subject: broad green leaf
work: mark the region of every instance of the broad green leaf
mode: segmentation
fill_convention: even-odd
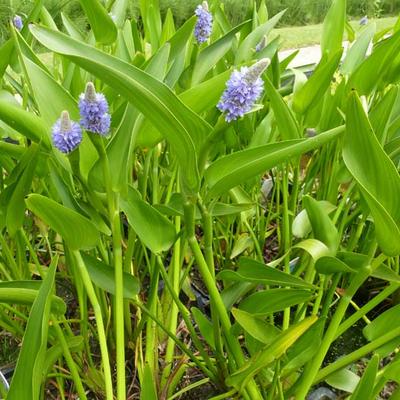
[[[348,51],[347,50],[346,56],[340,69],[344,75],[348,75],[352,74],[358,66],[362,63],[365,58],[368,48],[372,40],[376,30],[376,23],[374,22],[367,26],[355,43],[354,42]]]
[[[248,312],[254,315],[258,315],[260,316],[284,310],[285,308],[309,301],[313,295],[311,291],[299,289],[289,289],[283,288],[281,289],[270,289],[256,292],[244,299],[240,304],[240,309]]]
[[[8,66],[11,61],[11,58],[13,54],[14,50],[14,44],[12,39],[10,39],[5,42],[4,42],[0,48],[0,78],[3,76]]]
[[[264,36],[268,35],[278,22],[285,12],[287,10],[284,10],[274,16],[266,22],[252,31],[249,35],[247,35],[240,45],[236,53],[235,64],[238,65],[244,62],[248,61],[253,58],[254,49]]]
[[[329,249],[332,255],[336,254],[339,245],[340,239],[338,232],[334,224],[326,212],[324,207],[321,204],[311,197],[307,195],[303,198],[303,202],[314,233],[314,238],[324,243]]]
[[[234,242],[232,248],[231,252],[230,257],[231,260],[235,258],[247,250],[251,251],[251,250],[254,246],[254,242],[253,240],[248,233],[241,233]],[[235,274],[232,270],[231,272]],[[229,275],[229,270],[228,273]]]
[[[32,184],[39,150],[39,146],[32,146],[27,150],[29,159],[24,170],[17,181],[9,202],[7,209],[7,213],[6,220],[7,228],[11,236],[14,236],[23,224],[25,216],[25,197],[28,193]]]
[[[372,276],[379,279],[385,280],[389,282],[393,282],[400,283],[400,275],[396,272],[385,265],[383,263],[372,271],[371,276]]]
[[[85,253],[81,253],[83,259],[91,279],[95,285],[109,293],[115,294],[115,282],[114,269],[101,261]],[[123,287],[123,296],[127,299],[134,299],[140,290],[140,284],[137,278],[128,273],[124,272]]]
[[[44,196],[37,194],[31,194],[25,201],[28,208],[55,231],[60,234],[67,243],[71,250],[87,249],[96,246],[100,236],[96,226],[88,219],[75,211],[63,206],[52,200]]]
[[[301,367],[315,355],[319,348],[323,335],[325,321],[324,318],[320,319],[298,339],[298,340],[287,352],[286,357],[288,361],[285,363],[281,371],[282,376],[284,376],[288,373]]]
[[[271,344],[248,360],[245,365],[226,379],[226,384],[241,390],[252,377],[264,368],[265,368],[284,355],[287,350],[317,321],[317,317],[313,316],[306,319],[299,323],[293,325],[289,328],[278,335]]]
[[[358,271],[351,268],[345,263],[339,259],[335,257],[331,256],[323,256],[316,261],[315,266],[316,271],[321,274],[326,274],[328,275],[336,273],[354,273]]]
[[[303,238],[307,237],[312,230],[311,224],[306,210],[304,209],[296,216],[293,222],[292,227],[292,231],[293,235],[299,238]],[[320,204],[324,211],[328,215],[332,213],[336,208],[333,204],[327,201],[319,201]]]
[[[350,370],[345,368],[334,373],[328,376],[325,380],[327,383],[337,389],[347,392],[352,393],[356,388],[360,380],[359,376]]]
[[[373,129],[380,143],[383,145],[386,143],[388,125],[390,124],[392,114],[393,110],[399,91],[397,86],[393,86],[388,90],[380,101],[370,110],[369,115],[370,122]]]
[[[239,262],[239,267],[237,271],[227,270],[223,270],[218,274],[217,278],[222,280],[241,281],[253,282],[268,285],[288,286],[293,287],[313,288],[313,285],[310,284],[297,277],[268,266],[258,261],[247,258],[241,258]]]
[[[15,285],[7,285],[8,282],[0,282],[0,302],[12,305],[16,304],[21,305],[29,306],[33,304],[37,298],[40,288],[35,287],[28,284],[22,281],[15,281]],[[66,305],[64,301],[59,297],[52,295],[50,297],[51,307],[51,311],[58,315],[63,315],[66,311]]]
[[[45,360],[45,356],[47,348],[47,339],[50,316],[50,310],[53,288],[58,257],[55,257],[48,270],[45,278],[34,302],[32,306],[27,325],[25,331],[22,346],[7,397],[8,400],[34,399],[38,399],[42,382],[42,372]]]
[[[198,147],[212,128],[196,114],[187,108],[174,94],[168,87],[139,69],[104,53],[94,48],[78,42],[58,32],[51,31],[40,27],[32,27],[32,33],[41,43],[53,51],[63,54],[77,64],[99,77],[128,100],[144,114],[163,135],[167,138],[186,172],[184,180],[189,189],[196,190],[199,182],[196,154]]]
[[[321,41],[321,50],[322,54],[334,54],[342,49],[342,44],[344,32],[346,17],[346,0],[332,0],[331,6],[324,20]]]
[[[42,142],[45,147],[50,148],[50,133],[48,129],[48,125],[43,121],[43,119],[30,112],[23,110],[22,108],[0,98],[0,120],[4,121],[9,126],[36,143]]]
[[[203,337],[210,346],[214,349],[215,349],[215,342],[213,326],[212,322],[197,308],[192,306],[191,311],[191,312],[200,332]]]
[[[208,195],[210,197],[223,193],[236,186],[284,162],[286,162],[307,152],[317,148],[335,139],[344,131],[344,127],[339,127],[332,130],[320,134],[310,139],[303,139],[284,141],[248,149],[231,154],[221,158],[211,164],[205,172],[206,181],[210,189]]]
[[[84,38],[81,32],[69,18],[68,16],[67,16],[63,13],[61,13],[61,17],[62,19],[63,25],[70,36],[75,39],[83,41],[85,39]]]
[[[329,87],[334,73],[338,67],[342,53],[342,49],[337,52],[333,53],[328,57],[324,57],[319,64],[309,79],[295,94],[293,100],[293,109],[300,114],[304,114],[311,108],[321,101],[326,91]]]
[[[329,248],[322,242],[316,239],[307,239],[300,242],[293,246],[295,248],[303,249],[304,250],[311,255],[315,262],[316,261],[320,258],[329,255],[331,252]]]
[[[125,22],[126,15],[126,11],[129,4],[129,0],[116,0],[113,4],[111,10],[111,15],[116,26],[120,29],[122,29]]]
[[[366,95],[370,94],[372,90],[380,84],[385,73],[389,68],[392,62],[399,53],[400,47],[400,31],[399,31],[389,38],[384,40],[376,45],[372,54],[359,65],[352,74],[348,82],[348,88],[357,90],[360,95]]]
[[[400,230],[398,225],[400,221],[400,204],[398,200],[400,196],[400,177],[395,166],[385,152],[374,133],[362,106],[361,102],[356,92],[352,92],[348,104],[346,134],[344,138],[343,153],[344,162],[358,184],[359,188],[369,207],[375,223],[375,229],[378,243],[385,254],[393,256],[400,254]]]
[[[363,400],[368,399],[373,391],[376,377],[378,372],[379,364],[379,355],[374,355],[369,362],[367,367],[364,373],[352,395],[349,400]]]
[[[283,140],[298,139],[300,136],[299,127],[293,113],[287,104],[268,78],[266,77],[264,81],[266,93],[266,95],[270,100],[272,109],[273,109],[276,121],[280,135]]]
[[[253,337],[262,343],[269,345],[273,340],[280,332],[278,328],[273,325],[266,323],[262,318],[256,317],[249,313],[245,311],[239,309],[233,308],[231,311],[235,319],[243,329]]]
[[[192,85],[195,85],[202,81],[207,74],[218,62],[228,51],[231,48],[232,42],[235,38],[235,35],[245,26],[251,22],[246,21],[241,24],[237,26],[225,35],[202,50],[199,55],[194,66],[192,78]]]
[[[80,3],[89,21],[95,37],[97,42],[105,44],[111,44],[116,40],[117,36],[117,29],[111,17],[103,6],[99,0],[79,0]]]
[[[161,253],[162,251],[166,251],[172,246],[176,239],[176,233],[174,225],[156,209],[140,198],[140,194],[134,189],[130,187],[127,199],[121,199],[121,208],[127,216],[129,224],[147,247],[154,253]]]

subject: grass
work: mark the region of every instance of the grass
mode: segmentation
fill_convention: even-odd
[[[281,37],[282,43],[281,49],[292,49],[305,47],[318,44],[320,43],[322,31],[322,24],[313,25],[290,27],[286,27],[275,29],[272,33],[271,37],[275,37],[279,35]],[[376,19],[377,27],[377,32],[392,26],[395,24],[397,17],[389,17],[385,18]],[[349,22],[356,31],[359,29],[359,20]]]

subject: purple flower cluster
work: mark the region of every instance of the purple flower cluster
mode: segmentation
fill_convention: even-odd
[[[17,30],[21,30],[23,27],[23,22],[21,16],[17,15],[15,15],[13,19],[13,22],[14,26]]]
[[[63,111],[60,119],[57,120],[52,129],[52,137],[54,146],[64,153],[70,153],[82,142],[82,131],[81,126],[86,130],[103,136],[107,135],[110,129],[111,119],[108,109],[109,109],[107,101],[104,95],[96,92],[93,83],[89,82],[86,86],[85,92],[80,95],[79,103],[80,117],[80,126],[77,122],[71,121],[67,111]]]
[[[218,109],[225,114],[225,121],[230,122],[244,116],[244,114],[250,111],[255,103],[261,96],[263,89],[263,80],[261,79],[261,75],[271,62],[266,58],[259,61],[250,67],[243,67],[239,70],[234,70],[226,85],[226,88],[217,106]]]
[[[207,2],[205,0],[202,5],[198,5],[195,11],[195,15],[197,16],[197,22],[195,28],[194,34],[198,43],[202,43],[206,42],[210,35],[212,30],[212,22],[213,20],[212,15],[209,11]]]
[[[108,104],[104,95],[96,92],[93,83],[89,82],[86,87],[85,93],[81,93],[79,101],[79,107],[81,119],[80,122],[83,128],[91,132],[103,135],[107,135],[110,128],[111,118],[108,112]]]
[[[52,138],[54,146],[64,153],[67,154],[71,152],[81,143],[82,139],[82,132],[81,128],[79,124],[71,120],[68,111],[62,111],[61,118],[57,120],[52,129]]]

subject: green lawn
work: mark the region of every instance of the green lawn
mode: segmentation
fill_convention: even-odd
[[[272,32],[273,38],[280,34],[282,41],[281,49],[288,49],[304,47],[320,43],[322,28],[322,23],[317,25],[313,25],[293,27],[287,27],[276,29]],[[377,32],[394,25],[396,21],[397,17],[387,17],[387,18],[376,19],[377,27]],[[356,31],[359,29],[359,20],[355,21],[351,21],[351,24]]]

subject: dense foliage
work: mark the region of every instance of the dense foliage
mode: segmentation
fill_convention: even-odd
[[[400,253],[400,94],[400,23],[382,33],[371,22],[353,32],[346,24],[346,0],[333,0],[325,18],[319,65],[293,69],[288,67],[296,52],[285,59],[279,58],[279,38],[270,41],[269,34],[285,13],[269,14],[264,1],[254,4],[250,19],[232,27],[219,1],[202,2],[179,29],[169,11],[162,20],[158,1],[140,1],[140,18],[127,18],[128,1],[114,0],[107,9],[97,0],[80,1],[91,27],[87,38],[67,15],[61,14],[62,33],[41,0],[36,1],[29,15],[9,20],[10,38],[0,48],[0,166],[0,326],[3,338],[11,338],[20,351],[8,372],[0,365],[0,394],[8,400],[35,399],[162,399],[189,398],[269,400],[318,398],[315,388],[328,385],[352,400],[377,399],[388,381],[400,383],[399,257]],[[355,334],[355,326],[362,330],[362,340],[338,355],[336,343]],[[352,41],[345,54],[341,45],[346,28]],[[49,52],[43,57],[35,52],[38,44]]]

